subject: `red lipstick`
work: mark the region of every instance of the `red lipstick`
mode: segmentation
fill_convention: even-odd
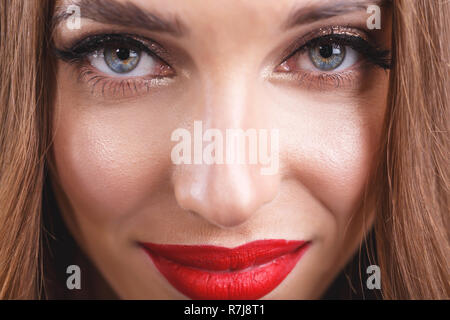
[[[250,300],[259,299],[273,290],[286,278],[309,246],[309,242],[277,239],[275,240],[259,240],[233,248],[220,247],[209,245],[168,245],[149,243],[143,243],[142,245],[161,274],[179,291],[192,299],[211,300],[223,299],[232,300]]]

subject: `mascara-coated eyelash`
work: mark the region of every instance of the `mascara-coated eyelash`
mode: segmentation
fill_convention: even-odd
[[[311,52],[317,51],[317,48],[324,46],[328,47],[329,53],[336,51],[344,51],[340,53],[344,56],[340,58],[344,59],[346,48],[350,48],[354,52],[362,56],[363,59],[373,64],[386,70],[391,68],[390,51],[381,49],[373,45],[366,40],[359,36],[351,34],[344,34],[332,33],[311,39],[305,42],[301,40],[303,43],[299,46],[295,47],[295,49],[283,59],[278,71],[286,71],[286,66],[288,61],[292,60],[292,58],[300,55],[308,51],[310,52],[310,59],[314,60]],[[332,71],[333,67],[328,69],[319,69],[316,71]]]
[[[68,48],[61,49],[55,48],[55,54],[62,60],[70,62],[77,62],[82,60],[97,50],[104,49],[105,47],[124,46],[136,48],[150,55],[155,56],[168,64],[161,56],[163,50],[153,43],[149,44],[152,48],[145,44],[141,41],[136,39],[133,35],[119,34],[103,34],[101,35],[96,35],[90,36],[78,42],[74,45]]]

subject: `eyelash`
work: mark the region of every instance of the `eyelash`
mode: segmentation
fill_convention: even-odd
[[[101,95],[105,96],[105,88],[109,89],[112,96],[121,91],[125,97],[125,90],[134,91],[137,95],[143,88],[147,93],[158,81],[158,77],[154,76],[149,79],[143,77],[125,78],[115,78],[103,75],[86,60],[88,56],[98,50],[103,50],[108,47],[123,46],[140,50],[165,65],[173,71],[173,77],[175,72],[171,65],[160,56],[166,52],[155,43],[147,39],[143,41],[134,35],[120,34],[102,34],[89,36],[67,49],[54,49],[56,55],[59,59],[78,66],[79,75],[78,80],[86,82],[91,88],[91,94],[95,91],[97,85],[101,85]],[[391,68],[390,50],[383,50],[371,44],[360,36],[335,33],[331,33],[311,39],[295,49],[283,59],[282,63],[300,54],[304,53],[320,44],[334,44],[350,47],[363,56],[364,60],[372,65],[386,70]],[[344,86],[354,80],[354,72],[349,71],[339,72],[301,72],[292,72],[292,76],[296,82],[308,87],[313,84],[320,89],[330,86],[337,88]],[[143,43],[148,41],[148,45]]]

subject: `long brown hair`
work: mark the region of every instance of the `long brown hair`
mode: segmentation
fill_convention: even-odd
[[[373,187],[377,209],[374,230],[376,241],[377,262],[382,270],[382,294],[385,299],[448,299],[450,295],[448,252],[449,253],[449,95],[449,12],[448,0],[393,0],[393,67],[390,78],[389,100],[381,143],[381,151]],[[44,246],[47,229],[43,210],[44,195],[50,186],[46,179],[51,141],[51,115],[54,73],[52,56],[50,51],[51,35],[51,22],[54,0],[29,1],[17,0],[0,0],[0,275],[0,299],[26,299],[45,298],[43,286],[46,278],[43,263],[48,247]]]
[[[450,291],[449,258],[449,171],[450,167],[449,122],[449,76],[450,6],[448,1],[409,1],[394,1],[393,16],[393,49],[394,67],[391,72],[389,104],[385,121],[384,136],[382,142],[382,155],[375,192],[378,196],[378,209],[375,225],[378,259],[382,272],[384,298],[395,298],[428,299],[449,298]]]
[[[41,223],[41,204],[44,181],[45,154],[49,146],[50,120],[50,110],[51,104],[48,77],[51,62],[47,44],[49,32],[48,22],[51,16],[50,1],[41,1],[1,0],[0,5],[0,156],[0,298],[23,299],[39,297],[42,278],[40,260],[42,256],[41,240],[43,227]]]

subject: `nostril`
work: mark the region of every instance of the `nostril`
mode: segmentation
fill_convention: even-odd
[[[249,216],[245,215],[238,215],[234,214],[230,215],[219,214],[214,217],[214,218],[209,220],[209,222],[215,225],[220,228],[225,229],[237,227],[243,224],[248,221]]]

